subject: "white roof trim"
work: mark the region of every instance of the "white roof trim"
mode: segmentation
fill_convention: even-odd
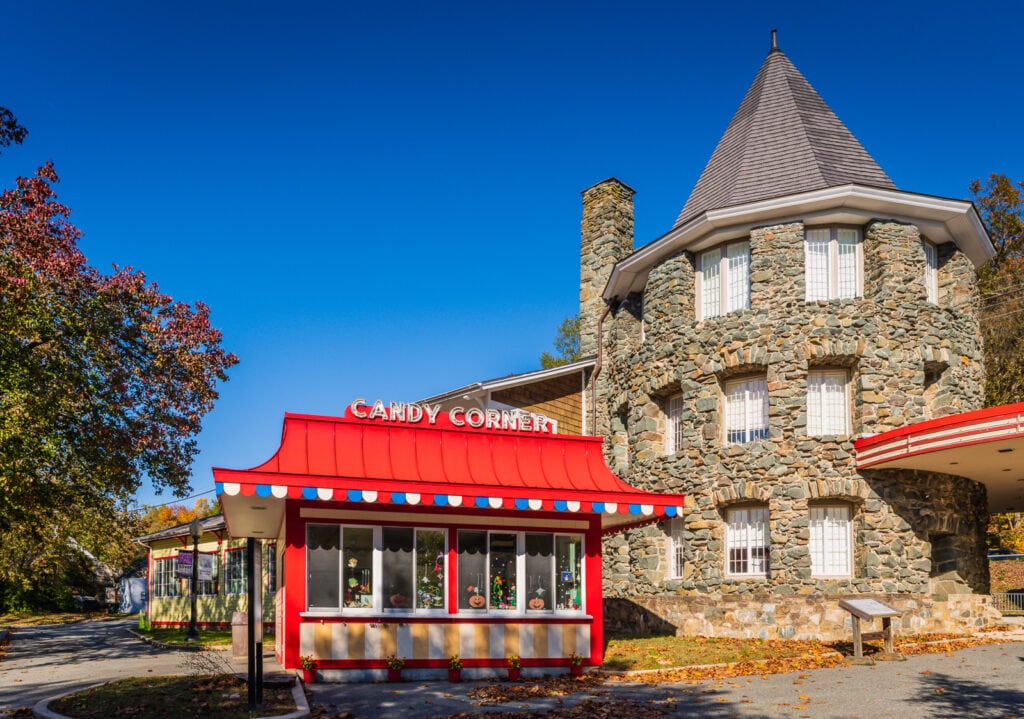
[[[572,363],[521,374],[508,376],[476,383],[419,400],[423,403],[434,403],[460,395],[468,395],[499,390],[547,380],[583,371],[593,366],[595,362],[595,358],[589,358]]]
[[[614,267],[603,295],[607,301],[642,289],[652,268],[667,257],[683,250],[697,251],[745,234],[753,227],[796,220],[812,220],[817,223],[849,223],[875,218],[902,221],[919,225],[931,241],[938,243],[955,242],[977,268],[996,254],[989,237],[972,202],[916,194],[895,190],[850,184],[708,211],[678,226],[619,262]]]

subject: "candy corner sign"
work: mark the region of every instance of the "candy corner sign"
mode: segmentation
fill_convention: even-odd
[[[469,427],[475,429],[514,431],[530,433],[557,434],[557,422],[546,416],[517,409],[489,409],[454,407],[443,413],[440,405],[394,402],[385,402],[379,399],[371,402],[359,397],[349,404],[348,409],[351,416],[365,420],[436,425],[442,416],[456,428]]]

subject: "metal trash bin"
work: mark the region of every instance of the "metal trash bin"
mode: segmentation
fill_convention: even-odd
[[[248,628],[247,613],[242,611],[237,611],[232,614],[231,630],[232,632],[232,652],[233,656],[238,657],[246,656],[248,643],[247,638]]]

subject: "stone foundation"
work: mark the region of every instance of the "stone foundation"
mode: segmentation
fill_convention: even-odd
[[[637,634],[672,633],[678,636],[697,636],[772,639],[817,639],[827,641],[851,640],[852,634],[850,614],[838,607],[841,596],[777,596],[763,594],[740,596],[681,596],[677,595],[639,596],[628,599],[610,598],[603,600],[605,632]],[[991,605],[991,599],[988,595],[968,594],[950,595],[944,600],[936,600],[930,595],[878,594],[872,597],[903,611],[903,615],[894,620],[894,629],[899,636],[936,633],[969,633],[1001,622],[1001,616]],[[880,630],[881,621],[877,621],[864,631]]]

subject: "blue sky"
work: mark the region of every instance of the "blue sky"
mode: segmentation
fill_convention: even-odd
[[[339,414],[355,396],[409,401],[474,381],[536,369],[561,320],[577,311],[580,190],[612,175],[636,188],[636,240],[643,245],[668,230],[768,51],[770,28],[778,28],[781,47],[901,189],[963,199],[970,179],[1000,172],[1024,179],[1019,3],[866,2],[853,4],[734,2],[724,3],[519,2],[514,4],[395,2],[264,3],[224,1],[211,3],[67,2],[15,3],[4,9],[0,30],[0,99],[31,131],[26,144],[0,155],[0,186],[52,158],[63,180],[58,190],[85,235],[80,246],[95,266],[134,265],[178,300],[207,302],[227,348],[241,358],[204,425],[192,478],[195,493],[212,489],[211,466],[252,467],[277,448],[284,411]],[[140,501],[168,501],[145,490]]]

